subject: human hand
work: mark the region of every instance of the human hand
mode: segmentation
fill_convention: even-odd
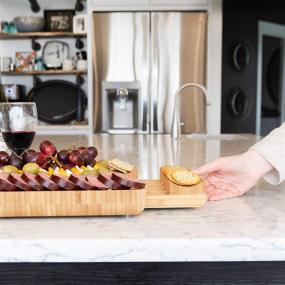
[[[249,190],[257,183],[259,179],[273,168],[259,153],[251,149],[240,155],[219,158],[193,171],[199,175],[204,176],[205,187],[208,199],[213,201],[241,196],[242,195]]]

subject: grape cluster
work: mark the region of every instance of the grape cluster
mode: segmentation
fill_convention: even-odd
[[[20,169],[27,163],[36,163],[42,168],[47,170],[50,167],[54,168],[59,167],[66,169],[70,169],[75,166],[85,166],[89,165],[93,167],[95,165],[98,152],[95,147],[83,147],[68,149],[60,150],[58,153],[56,147],[50,142],[51,141],[46,140],[41,142],[40,147],[39,146],[40,151],[38,152],[32,149],[26,150],[20,157],[13,153],[9,157],[9,154],[4,151],[0,151],[0,167],[7,165],[12,165]]]

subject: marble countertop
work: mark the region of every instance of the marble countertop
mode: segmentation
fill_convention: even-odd
[[[134,217],[58,218],[0,219],[0,262],[107,262],[170,261],[254,261],[285,260],[285,183],[278,186],[271,186],[262,181],[243,197],[215,202],[208,202],[204,207],[197,209],[161,210],[146,210],[141,215]],[[249,135],[210,137],[205,138],[200,136],[184,136],[174,146],[169,136],[164,135],[154,136],[116,136],[96,135],[95,142],[99,149],[102,157],[110,158],[114,156],[127,159],[139,166],[143,178],[158,178],[158,166],[167,163],[179,163],[188,167],[195,167],[222,155],[236,154],[244,151],[258,139],[254,136]],[[70,139],[58,137],[58,144],[67,144]],[[80,137],[72,139],[79,144],[85,144]]]

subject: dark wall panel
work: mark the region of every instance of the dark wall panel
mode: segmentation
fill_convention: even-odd
[[[257,61],[258,20],[268,21],[276,23],[285,24],[285,1],[278,0],[264,1],[230,0],[224,0],[223,9],[223,46],[222,79],[222,124],[221,128],[223,133],[254,133],[256,120],[256,99]],[[242,72],[233,69],[230,61],[231,47],[237,43],[243,43],[248,46],[251,54],[249,63]],[[229,94],[236,88],[240,89],[248,101],[247,110],[239,117],[233,116],[230,110],[229,103]]]

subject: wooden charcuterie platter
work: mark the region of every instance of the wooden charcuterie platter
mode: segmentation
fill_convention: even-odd
[[[146,181],[146,201],[145,208],[192,208],[201,207],[207,201],[207,197],[204,191],[204,185],[202,181],[197,184],[193,186],[180,186],[175,184],[167,179],[163,173],[160,174],[160,180],[152,180]]]
[[[143,181],[147,184],[145,189],[126,190],[74,190],[68,191],[64,190],[56,191],[0,191],[0,217],[41,217],[74,216],[107,216],[130,215],[139,215],[144,209],[151,208],[184,208],[201,207],[206,201],[206,195],[204,192],[203,182],[193,186],[179,186],[170,181],[162,173],[160,180],[149,180]],[[137,172],[129,174],[132,176],[137,176]]]

